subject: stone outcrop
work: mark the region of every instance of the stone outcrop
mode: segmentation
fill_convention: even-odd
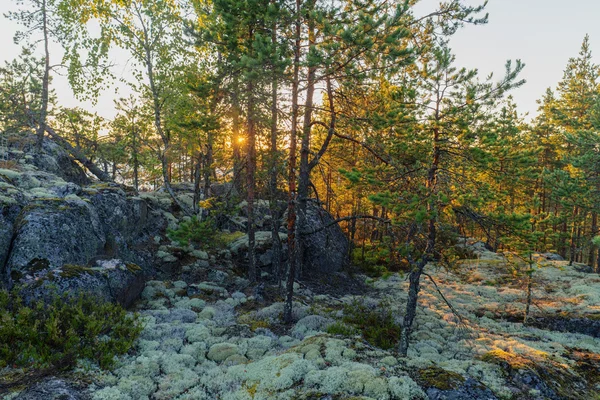
[[[315,201],[309,201],[307,205],[307,213],[306,218],[307,226],[313,233],[301,235],[304,250],[303,259],[303,265],[304,271],[325,274],[329,274],[335,272],[339,272],[346,264],[348,255],[349,245],[348,241],[344,233],[338,224],[333,223],[334,218]]]
[[[348,240],[339,225],[333,222],[334,218],[315,201],[310,201],[307,206],[307,225],[311,232],[300,236],[304,249],[303,260],[303,271],[309,274],[329,274],[341,271],[346,264],[349,246]],[[270,227],[267,202],[261,202],[259,208],[258,221],[257,225],[259,230],[255,233],[256,237],[256,252],[257,266],[265,268],[271,267],[272,261],[272,234],[270,230],[264,230],[265,227]],[[244,235],[229,245],[232,254],[247,263],[248,236]],[[282,261],[287,262],[288,255],[287,248],[287,235],[282,227],[279,235],[282,242]],[[235,220],[244,220],[244,202],[239,207],[242,211],[242,215],[229,218]],[[280,226],[285,227],[286,223],[287,213],[281,217]],[[245,226],[243,221],[240,226]]]
[[[154,237],[165,232],[167,222],[163,211],[149,205],[147,201],[118,184],[98,183],[92,184],[82,169],[59,146],[45,139],[42,154],[34,157],[27,152],[31,146],[25,137],[19,150],[11,147],[11,169],[0,169],[0,282],[6,287],[21,286],[26,299],[49,297],[51,289],[59,293],[91,292],[101,297],[128,305],[142,291],[144,276],[152,274],[156,247]]]

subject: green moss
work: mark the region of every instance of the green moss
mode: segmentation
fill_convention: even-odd
[[[261,328],[271,328],[271,325],[269,321],[264,319],[258,319],[253,317],[251,313],[247,313],[239,316],[238,319],[238,323],[248,325],[252,331]]]
[[[24,276],[23,275],[20,271],[12,270],[10,274],[12,280],[16,282],[22,280],[20,279]]]
[[[26,267],[29,271],[33,273],[48,269],[50,264],[48,259],[33,258],[35,259],[30,260]]]
[[[230,232],[220,232],[216,235],[215,239],[219,244],[222,247],[228,246],[230,244],[241,237],[245,235],[244,233],[239,231],[228,233]]]
[[[79,265],[66,264],[61,267],[61,271],[60,276],[63,278],[72,278],[77,277],[85,273],[90,274],[94,272],[94,270],[88,267]]]
[[[104,369],[112,366],[116,355],[125,354],[132,346],[142,329],[138,314],[129,315],[121,306],[100,301],[90,296],[80,295],[76,297],[57,296],[48,304],[41,301],[35,301],[26,306],[16,292],[0,291],[0,364],[0,368],[14,366],[31,370],[46,368],[64,370],[74,368],[78,359],[88,359],[98,363]]]
[[[419,369],[416,374],[415,379],[420,385],[426,388],[436,388],[440,390],[451,390],[456,389],[462,385],[465,381],[465,378],[459,374],[454,372],[448,371],[438,367],[427,367],[429,368]]]
[[[518,370],[527,368],[531,365],[531,361],[521,356],[515,355],[499,349],[495,349],[486,353],[481,357],[482,361],[499,365],[508,365],[511,369]]]
[[[143,269],[140,266],[134,263],[125,263],[125,265],[129,272],[134,273],[134,274],[139,272]]]

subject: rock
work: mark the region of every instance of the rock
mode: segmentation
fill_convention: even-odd
[[[210,185],[210,195],[216,197],[225,197],[237,195],[237,191],[233,185],[234,184],[227,182],[229,183],[214,183]]]
[[[467,378],[461,385],[456,388],[444,390],[434,387],[427,389],[426,394],[430,400],[497,400],[497,398],[491,390],[480,383],[471,378]]]
[[[244,364],[248,362],[249,361],[245,356],[237,354],[233,354],[225,359],[224,364],[227,365],[233,365]]]
[[[555,261],[564,261],[564,258],[558,254],[549,252],[541,254],[541,256],[548,260]]]
[[[209,258],[208,254],[206,251],[198,250],[193,250],[191,253],[191,255],[201,260],[208,260]]]
[[[44,138],[42,145],[42,151],[37,153],[35,147],[37,138],[33,135],[25,135],[20,134],[13,138],[17,140],[8,140],[9,150],[15,159],[22,157],[27,163],[31,162],[37,169],[57,176],[66,181],[75,183],[79,185],[90,184],[90,179],[78,164],[65,149],[49,138]],[[34,158],[27,158],[28,154],[35,154]],[[22,152],[18,153],[10,150],[19,150]]]
[[[34,384],[19,394],[14,400],[87,400],[91,398],[80,388],[60,378],[51,377]]]
[[[385,357],[380,360],[381,364],[391,367],[396,365],[398,364],[398,360],[394,357],[392,356],[389,356]]]
[[[4,266],[8,255],[13,236],[13,228],[15,219],[20,211],[20,207],[8,204],[2,204],[0,201],[0,266]],[[7,276],[2,276],[9,271],[0,271],[0,282],[9,280]]]
[[[593,267],[590,266],[585,264],[577,263],[573,263],[573,267],[575,271],[582,273],[593,273],[595,272],[593,268]]]
[[[156,323],[193,323],[197,320],[197,315],[194,311],[186,309],[181,309],[177,308],[175,309],[156,311],[149,311],[148,314],[156,318]]]
[[[491,247],[487,244],[481,241],[478,241],[472,238],[465,238],[461,237],[455,247],[463,253],[463,257],[474,259],[487,260],[503,260],[504,256],[501,254],[495,253]]]
[[[239,352],[237,345],[229,343],[219,343],[210,347],[209,351],[207,355],[207,358],[216,362],[221,362],[225,360],[229,357],[240,353]]]
[[[479,382],[470,377],[464,377],[456,372],[448,371],[438,367],[430,367],[416,371],[415,380],[426,392],[427,396],[431,400],[496,400],[497,398],[491,390]]]
[[[10,275],[15,282],[27,275],[33,275],[41,269],[54,270],[66,264],[79,265],[86,265],[90,259],[101,252],[106,242],[97,213],[89,204],[82,201],[66,201],[62,199],[37,200],[25,207],[21,212],[16,223],[12,248],[5,266],[5,274]]]
[[[292,336],[296,338],[301,339],[308,335],[313,335],[318,333],[324,331],[325,327],[333,323],[334,321],[333,319],[325,317],[318,315],[308,315],[298,321],[294,327],[291,332]]]
[[[120,185],[111,183],[91,183],[84,171],[56,144],[46,139],[41,156],[33,157],[26,153],[34,148],[28,143],[22,143],[25,155],[17,170],[0,170],[0,283],[4,286],[22,286],[21,291],[26,298],[48,298],[50,286],[55,285],[56,294],[71,290],[86,292],[129,305],[139,294],[145,278],[154,272],[154,255],[155,237],[165,233],[166,219],[161,211],[152,211],[145,200],[133,196],[130,190]],[[96,264],[119,259],[120,267]],[[72,276],[65,270],[86,272]],[[137,272],[132,273],[130,266]]]
[[[20,281],[19,292],[26,303],[36,300],[50,301],[57,295],[66,294],[70,296],[76,296],[80,294],[90,295],[99,300],[118,303],[126,307],[130,305],[138,298],[144,287],[144,276],[140,267],[132,264],[126,264],[119,260],[109,260],[97,263],[95,267],[88,267],[73,265],[66,265],[50,271],[44,271],[32,279],[30,274]]]
[[[535,315],[530,317],[528,321],[528,325],[541,329],[551,330],[565,332],[577,333],[591,336],[596,338],[600,338],[600,320],[597,314],[593,314],[589,316],[581,315],[549,315],[541,316]]]
[[[255,234],[255,247],[260,259],[260,253],[263,253],[271,249],[273,241],[273,237],[271,231],[256,231]],[[229,249],[233,255],[237,255],[244,254],[244,256],[248,249],[248,236],[244,235],[229,244]],[[282,242],[285,242],[287,239],[287,234],[283,233],[279,233],[279,237]],[[272,261],[268,260],[268,264]]]
[[[301,240],[304,248],[303,273],[313,273],[328,274],[339,271],[346,265],[349,246],[348,241],[342,230],[338,224],[334,224],[330,225],[335,219],[315,201],[309,201],[307,205],[307,229],[314,231],[328,225],[328,227],[315,233],[302,235]]]

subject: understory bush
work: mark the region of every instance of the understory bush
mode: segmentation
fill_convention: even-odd
[[[364,242],[361,247],[356,247],[352,250],[351,257],[353,264],[357,266],[367,275],[371,277],[381,277],[394,272],[406,271],[408,267],[408,261],[404,258],[405,254],[395,246],[391,238],[386,236],[381,240]]]
[[[377,307],[373,308],[362,302],[356,300],[344,308],[344,313],[342,321],[350,327],[358,330],[366,341],[373,345],[383,349],[390,349],[395,347],[400,339],[401,327],[395,320],[392,311],[391,306],[385,301],[380,302]],[[344,334],[353,332],[347,328],[342,329],[341,325],[334,328],[330,333],[337,334]]]
[[[75,297],[57,296],[48,304],[36,300],[27,306],[16,293],[3,290],[0,294],[0,368],[8,366],[26,368],[47,368],[68,369],[74,367],[78,359],[87,359],[98,363],[101,368],[110,368],[113,364],[115,356],[127,353],[142,330],[142,322],[137,314],[130,315],[119,305],[100,301],[90,296],[79,295]]]
[[[209,218],[200,220],[194,215],[190,220],[181,222],[177,229],[169,229],[167,234],[170,239],[176,241],[179,245],[184,246],[191,244],[197,244],[205,246],[211,245],[217,232],[216,225],[213,219]]]

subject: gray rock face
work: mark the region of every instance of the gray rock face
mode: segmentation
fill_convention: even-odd
[[[564,258],[560,255],[556,253],[552,253],[549,252],[541,254],[541,256],[548,260],[555,261],[564,261]]]
[[[95,267],[84,267],[72,265],[67,265],[51,270],[44,270],[34,276],[28,275],[19,281],[21,295],[26,303],[35,300],[43,300],[47,302],[51,301],[54,296],[65,293],[71,296],[76,296],[83,293],[87,296],[92,296],[98,300],[118,303],[126,307],[132,304],[144,288],[145,278],[141,268],[133,264],[125,264],[119,259],[99,261]]]
[[[91,180],[81,168],[63,148],[52,140],[44,139],[41,153],[34,156],[30,162],[40,170],[57,176],[66,181],[72,182],[81,185],[89,184]],[[21,155],[35,154],[36,138],[34,134],[26,137],[21,137],[21,140],[15,141],[9,141],[9,158],[20,161]]]
[[[5,265],[12,239],[13,235],[13,223],[21,208],[14,206],[6,206],[4,207],[0,206],[0,272],[2,271],[1,266]],[[2,280],[2,274],[0,274],[0,283]]]
[[[12,170],[0,170],[0,285],[7,287],[15,285],[22,286],[22,294],[27,299],[49,297],[51,287],[56,293],[85,291],[103,299],[129,304],[137,297],[143,288],[144,277],[153,272],[155,252],[154,237],[164,234],[167,223],[163,211],[150,209],[146,200],[126,192],[126,188],[116,184],[100,183],[84,186],[90,182],[85,174],[58,145],[46,139],[41,155],[32,156],[26,152],[33,149],[26,139],[21,140],[21,150],[12,150],[11,157],[18,163]],[[74,276],[66,271],[84,271]]]
[[[307,228],[313,232],[325,226],[328,227],[315,233],[302,235],[301,240],[304,248],[303,267],[303,272],[315,272],[323,274],[327,274],[339,271],[346,265],[349,247],[348,241],[342,230],[338,224],[329,225],[335,220],[327,211],[314,201],[309,201],[307,205]]]
[[[346,264],[349,245],[347,238],[338,224],[333,224],[334,218],[315,201],[309,201],[307,205],[307,229],[313,233],[300,236],[304,248],[302,273],[309,273],[328,274],[340,271]],[[258,267],[269,267],[273,264],[272,243],[272,232],[260,228],[269,224],[264,221],[265,215],[256,222],[259,229],[255,234],[256,246],[256,259]],[[248,237],[245,235],[230,244],[229,248],[233,256],[247,262]],[[282,244],[282,261],[287,262],[288,255],[287,246],[287,234],[279,233]],[[280,226],[286,225],[287,212],[282,217]],[[262,201],[263,208],[267,210],[268,202]],[[241,208],[243,213],[243,202]]]
[[[455,389],[443,390],[434,387],[427,389],[426,394],[430,400],[497,400],[497,398],[491,390],[471,378],[467,378],[464,383]]]
[[[88,203],[78,200],[74,201],[58,199],[36,201],[26,206],[21,212],[14,227],[14,237],[11,250],[4,268],[5,272],[9,272],[12,279],[18,281],[25,275],[34,273],[42,267],[54,269],[66,264],[84,265],[93,257],[101,251],[105,243],[105,237],[102,231],[97,213]]]
[[[59,378],[48,378],[37,383],[31,386],[23,392],[22,392],[14,399],[17,400],[87,400],[90,398],[85,392],[74,385]]]

